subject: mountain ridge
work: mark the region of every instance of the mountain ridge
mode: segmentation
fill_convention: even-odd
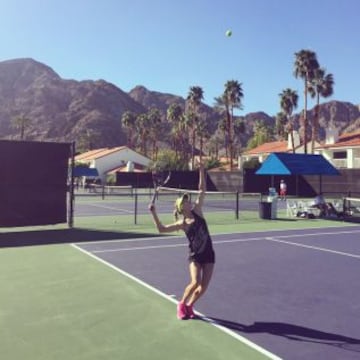
[[[30,58],[8,60],[0,62],[0,136],[4,139],[15,139],[19,138],[18,130],[12,127],[11,120],[17,116],[23,115],[31,120],[29,126],[26,130],[26,139],[42,141],[63,141],[67,142],[78,141],[84,135],[92,132],[98,134],[96,141],[97,147],[125,145],[126,141],[126,136],[121,124],[121,116],[126,111],[131,111],[138,114],[147,112],[151,107],[158,107],[165,118],[167,108],[175,102],[185,106],[185,99],[180,96],[150,90],[139,84],[127,93],[112,83],[102,80],[81,80],[63,79],[49,66]],[[349,103],[334,100],[320,105],[320,136],[324,137],[325,129],[331,124],[338,127],[341,132],[360,127],[360,117],[359,106]],[[275,118],[264,112],[260,111],[236,117],[245,122],[245,133],[241,135],[241,143],[244,147],[248,139],[253,135],[254,125],[257,120],[262,120],[271,126],[275,125]],[[220,117],[211,106],[202,103],[201,110],[212,125],[212,131],[215,131],[216,125]],[[299,126],[300,115],[296,113],[293,117],[295,125]],[[309,109],[309,117],[313,116],[314,109]]]

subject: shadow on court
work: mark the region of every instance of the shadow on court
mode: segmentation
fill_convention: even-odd
[[[273,322],[255,322],[251,325],[247,325],[226,320],[214,318],[206,318],[202,320],[217,324],[229,329],[242,333],[265,333],[286,338],[290,340],[305,342],[322,344],[337,347],[356,352],[360,352],[360,339],[357,339],[337,334],[322,331],[292,324]]]
[[[67,243],[73,243],[98,241],[126,239],[144,237],[150,237],[161,236],[156,234],[138,233],[94,230],[90,229],[72,228],[74,229],[39,230],[33,231],[23,231],[0,233],[0,248],[7,247],[14,247],[38,245],[43,245]]]

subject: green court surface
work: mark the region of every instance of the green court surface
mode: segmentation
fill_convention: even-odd
[[[2,249],[0,253],[0,279],[1,285],[0,308],[0,337],[1,359],[53,360],[76,359],[82,360],[157,359],[247,359],[251,360],[266,359],[267,357],[204,321],[178,321],[175,316],[175,304],[81,252],[69,245],[51,245],[30,247]]]
[[[44,228],[0,229],[0,282],[1,286],[0,307],[0,340],[1,358],[5,360],[63,360],[168,359],[177,360],[214,359],[243,359],[250,360],[265,359],[269,357],[205,321],[178,321],[175,316],[175,303],[138,283],[116,269],[89,256],[69,244],[73,242],[117,239],[135,237],[156,236],[156,231],[147,214],[139,225],[135,225],[124,216],[84,217],[75,219],[75,229],[68,229],[64,224]],[[207,216],[211,233],[245,232],[350,225],[340,221],[291,219],[285,217],[278,220],[227,220],[224,224],[212,225],[212,217],[217,215],[212,213]],[[160,217],[165,221],[172,221],[171,215]],[[13,241],[18,247],[10,247]]]

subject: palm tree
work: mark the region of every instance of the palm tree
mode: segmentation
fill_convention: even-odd
[[[206,120],[206,116],[204,113],[204,116],[200,117],[196,131],[197,134],[199,139],[199,148],[200,152],[199,156],[200,158],[200,162],[202,161],[202,157],[204,146],[204,140],[210,138],[209,129],[209,124]]]
[[[219,144],[222,143],[223,137],[219,132],[220,132],[218,128],[213,135],[210,138],[206,145],[208,154],[210,157],[216,160],[219,160]]]
[[[304,129],[304,151],[307,155],[307,130],[308,126],[307,117],[307,96],[308,86],[310,82],[314,77],[315,70],[319,68],[319,62],[318,64],[316,53],[310,50],[301,50],[295,54],[294,74],[297,79],[299,77],[304,80],[304,109],[303,113]]]
[[[215,111],[218,112],[221,117],[218,123],[218,127],[217,131],[223,135],[218,139],[222,138],[223,140],[224,145],[225,149],[225,157],[228,158],[228,148],[229,144],[227,140],[228,131],[227,126],[229,115],[229,113],[227,103],[224,94],[220,97],[215,97],[214,100],[215,100],[214,107]]]
[[[227,127],[229,144],[230,166],[230,170],[232,170],[233,164],[233,158],[234,154],[233,147],[233,137],[234,117],[233,113],[235,108],[242,109],[242,100],[243,96],[242,84],[235,80],[231,80],[226,82],[225,86],[225,90],[223,96],[223,98],[226,110],[227,122]]]
[[[100,133],[96,130],[87,128],[85,132],[82,133],[79,137],[77,141],[77,151],[81,152],[88,151],[94,149],[96,145],[99,141],[101,137]]]
[[[157,160],[158,152],[157,141],[161,138],[162,126],[162,121],[161,114],[160,110],[154,107],[153,107],[148,111],[147,116],[149,128],[149,132],[150,138],[152,142],[152,157],[155,161]]]
[[[288,120],[287,116],[284,112],[280,111],[282,112],[278,112],[276,116],[275,129],[277,135],[279,139],[284,140],[285,138],[285,134],[290,131],[288,124]]]
[[[331,96],[333,93],[333,89],[334,81],[332,73],[326,74],[325,68],[320,68],[315,70],[314,77],[310,82],[308,88],[311,97],[316,99],[315,114],[313,118],[312,131],[311,153],[314,153],[314,149],[315,141],[317,140],[318,130],[319,116],[319,112],[320,96],[325,98]]]
[[[140,151],[141,151],[143,155],[147,156],[147,141],[149,133],[148,115],[145,113],[141,114],[139,114],[136,118],[136,123],[135,121],[137,133],[139,134],[140,139]]]
[[[198,86],[191,86],[190,89],[186,101],[187,99],[188,108],[186,112],[186,118],[189,129],[190,127],[192,152],[191,156],[192,166],[192,171],[194,168],[194,154],[196,130],[197,124],[199,120],[199,109],[201,102],[203,99],[203,89]]]
[[[133,133],[135,129],[136,115],[136,114],[130,111],[125,111],[122,115],[121,120],[122,126],[127,130],[128,136],[128,145],[131,149],[133,145]]]
[[[239,156],[241,151],[242,143],[242,135],[244,135],[246,131],[245,123],[244,121],[239,119],[235,119],[234,122],[233,127],[234,125],[234,144],[238,146],[237,147],[238,151],[236,155]]]
[[[21,115],[14,117],[11,121],[13,127],[20,130],[20,139],[23,140],[24,140],[25,130],[28,126],[30,124],[31,120],[24,115],[22,113]]]
[[[182,106],[176,103],[173,103],[168,107],[167,112],[167,117],[168,121],[172,124],[172,133],[174,141],[174,145],[175,155],[176,159],[178,159],[180,154],[184,155],[184,151],[183,147],[185,142],[184,139],[184,112]]]
[[[263,120],[256,120],[254,126],[254,133],[253,137],[248,141],[247,148],[250,149],[254,148],[269,141],[270,140],[272,136],[272,132],[270,127],[265,125]]]
[[[295,153],[294,141],[293,132],[293,124],[291,118],[294,109],[297,108],[298,99],[298,95],[296,91],[289,88],[282,90],[282,93],[279,94],[280,98],[280,105],[282,112],[286,115],[288,132],[290,133],[292,148],[293,153]]]

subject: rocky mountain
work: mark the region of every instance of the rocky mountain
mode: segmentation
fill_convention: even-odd
[[[160,109],[165,119],[167,110],[170,105],[176,103],[180,105],[185,109],[185,99],[179,96],[157,92],[155,91],[151,91],[142,86],[137,86],[129,92],[129,96],[146,108],[149,109],[153,107]],[[219,114],[211,107],[205,104],[201,104],[199,111],[202,115],[207,121],[210,125],[209,127],[211,132],[215,132],[219,118]]]
[[[61,79],[52,69],[45,65],[30,59],[18,59],[0,62],[0,138],[19,138],[18,130],[14,129],[10,121],[18,116],[24,116],[30,120],[26,133],[26,139],[32,140],[65,141],[71,141],[78,140],[84,133],[92,131],[101,135],[99,145],[113,146],[124,143],[125,137],[121,127],[121,116],[124,111],[129,110],[137,113],[146,112],[145,108],[120,89],[109,83],[102,80],[94,81],[78,81]]]
[[[162,93],[154,91],[150,91],[143,86],[137,86],[129,92],[129,96],[134,100],[139,103],[143,106],[148,109],[152,107],[155,107],[164,111],[173,103],[177,103],[185,107],[185,100],[181,97],[170,94]]]
[[[121,125],[121,116],[126,111],[131,111],[138,114],[147,112],[151,107],[159,108],[165,118],[167,109],[174,102],[185,105],[185,99],[181,97],[149,90],[142,86],[138,86],[127,93],[112,84],[102,80],[95,80],[79,81],[63,79],[49,67],[32,59],[14,59],[0,62],[0,139],[19,139],[19,130],[13,127],[13,119],[19,116],[23,116],[30,120],[25,132],[25,138],[29,140],[52,141],[78,141],[87,134],[91,133],[96,134],[96,147],[124,145],[126,138]],[[360,126],[360,117],[359,106],[344,102],[331,101],[320,106],[320,136],[324,137],[324,129],[332,124],[339,128],[341,132],[352,131]],[[275,122],[274,118],[262,112],[257,112],[238,117],[245,123],[245,133],[241,135],[241,144],[245,147],[247,141],[253,134],[253,127],[256,121],[263,120],[266,124],[273,126]],[[211,125],[211,131],[215,132],[219,116],[212,107],[203,104],[200,110]],[[295,124],[299,125],[299,115],[294,115]],[[309,117],[313,116],[314,109],[309,109]]]
[[[319,106],[319,137],[321,140],[325,138],[325,130],[330,127],[338,129],[340,134],[347,132],[352,132],[360,128],[360,106],[356,106],[348,102],[342,102],[335,100],[323,103]],[[300,113],[293,116],[295,127],[301,128]],[[309,123],[310,124],[315,115],[315,108],[313,108],[308,111],[308,115]]]

